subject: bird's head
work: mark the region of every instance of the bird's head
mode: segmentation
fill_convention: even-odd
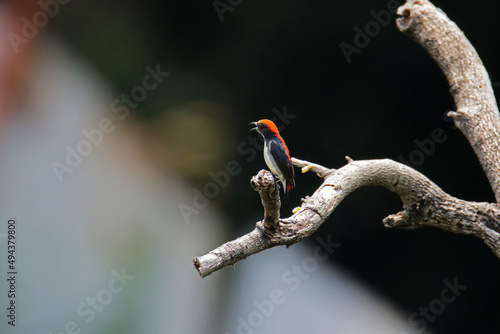
[[[279,132],[278,129],[274,123],[270,120],[266,119],[262,119],[257,122],[251,122],[250,125],[254,125],[255,127],[250,130],[254,130],[258,132],[265,138],[273,137],[275,136],[279,136]]]

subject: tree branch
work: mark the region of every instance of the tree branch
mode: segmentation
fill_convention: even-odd
[[[266,230],[277,230],[279,223],[280,211],[280,203],[279,190],[272,174],[266,170],[261,170],[257,176],[252,177],[251,184],[254,190],[258,191],[261,198],[261,201],[264,208],[264,217],[263,224]]]
[[[324,178],[325,177],[329,174],[334,171],[333,169],[329,169],[320,165],[306,161],[297,159],[292,157],[292,163],[297,167],[302,168],[303,173],[309,171],[309,170],[316,173],[318,177]]]
[[[483,239],[500,258],[500,208],[498,204],[467,202],[448,195],[422,174],[407,166],[388,159],[378,160],[354,161],[337,170],[329,170],[322,184],[311,197],[304,199],[299,211],[289,218],[279,220],[278,228],[266,229],[262,221],[257,223],[256,228],[251,232],[219,247],[208,254],[194,259],[194,264],[200,275],[204,277],[226,266],[231,265],[253,254],[278,245],[289,246],[309,236],[320,227],[325,220],[348,194],[363,186],[383,186],[399,195],[403,203],[403,211],[384,219],[385,226],[394,227],[417,228],[423,226],[431,226],[458,233],[471,234]],[[318,166],[318,170],[327,171],[325,167],[293,158],[294,165],[303,168],[304,164]],[[258,184],[257,189],[266,185]],[[257,176],[252,180],[259,180]]]
[[[426,0],[409,0],[406,4],[400,7],[397,12],[401,17],[396,20],[398,29],[406,34],[423,46],[436,62],[444,73],[450,85],[450,92],[454,99],[457,111],[448,114],[468,140],[475,152],[494,192],[497,202],[500,202],[500,116],[488,73],[474,48],[456,24],[447,17],[445,13]]]

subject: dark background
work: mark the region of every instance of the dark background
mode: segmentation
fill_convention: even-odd
[[[164,110],[192,101],[211,101],[227,107],[225,112],[217,111],[204,115],[220,125],[217,134],[224,151],[214,165],[197,167],[203,171],[197,174],[178,168],[193,185],[201,186],[209,181],[208,171],[223,169],[228,160],[236,160],[244,170],[215,201],[228,216],[234,238],[253,227],[242,223],[252,216],[258,221],[261,210],[260,201],[249,185],[249,178],[265,166],[261,155],[249,162],[238,151],[238,145],[247,139],[250,121],[273,117],[273,107],[298,116],[281,132],[293,156],[336,168],[346,164],[345,155],[355,159],[406,158],[419,149],[415,141],[430,139],[433,130],[440,127],[447,138],[414,167],[451,195],[471,201],[494,201],[494,197],[475,155],[463,136],[444,115],[454,108],[447,82],[437,66],[422,48],[396,29],[393,16],[390,24],[377,35],[348,64],[339,46],[343,42],[353,45],[356,26],[363,30],[366,24],[374,19],[370,12],[387,9],[387,1],[245,1],[225,13],[221,22],[211,1],[122,1],[119,6],[110,0],[97,3],[73,2],[64,8],[65,14],[56,16],[49,26],[80,53],[120,91],[129,90],[144,74],[144,64],[159,63],[171,73],[168,84],[162,86],[135,111],[135,121],[152,124],[168,116]],[[342,244],[331,260],[356,274],[358,278],[395,302],[410,314],[439,297],[445,281],[455,279],[468,288],[428,327],[438,333],[499,333],[500,325],[495,319],[500,310],[496,302],[500,297],[500,262],[480,239],[429,228],[412,231],[385,229],[381,222],[384,217],[402,209],[399,197],[382,188],[364,188],[349,196],[316,233],[320,235],[332,234],[335,241]],[[434,1],[465,33],[480,55],[498,91],[500,81],[497,1]],[[283,215],[288,216],[291,209],[300,203],[300,198],[312,193],[321,182],[312,174],[301,175],[297,169],[296,188],[291,195],[291,203],[283,208]],[[307,241],[313,246],[315,235]]]

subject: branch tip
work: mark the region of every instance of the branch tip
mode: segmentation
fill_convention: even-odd
[[[330,169],[318,164],[313,163],[295,158],[292,157],[292,164],[296,167],[300,168],[306,172],[310,170],[316,173],[320,178],[324,178],[332,172],[334,171],[334,169]]]
[[[311,165],[306,166],[302,167],[301,171],[303,174],[308,172],[313,166]]]

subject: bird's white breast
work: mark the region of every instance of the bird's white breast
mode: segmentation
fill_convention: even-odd
[[[286,181],[282,175],[282,174],[279,168],[271,154],[270,151],[269,147],[270,143],[267,143],[264,147],[264,159],[266,164],[274,175],[279,178],[282,184],[286,187]]]

